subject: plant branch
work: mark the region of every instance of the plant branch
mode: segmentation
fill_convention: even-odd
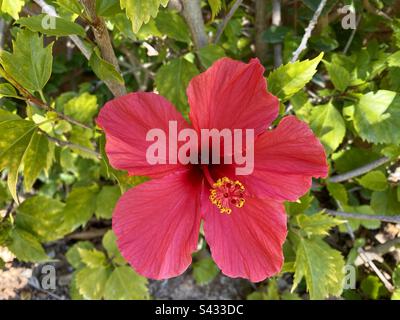
[[[120,73],[119,63],[114,51],[105,21],[102,17],[97,16],[96,9],[96,0],[81,0],[89,19],[96,41],[96,42],[100,49],[103,59],[114,66],[115,70]],[[126,90],[125,86],[116,80],[105,80],[105,82],[114,96],[118,97],[126,94]]]
[[[75,35],[68,36],[88,60],[90,59],[92,53],[92,49],[87,46],[79,37]],[[46,1],[42,0],[34,0],[35,3],[40,7],[41,7],[42,11],[50,16],[54,17],[58,17],[59,16],[54,8],[46,3]]]
[[[74,144],[70,142],[61,140],[51,136],[42,130],[40,130],[49,140],[54,142],[55,143],[60,147],[67,147],[73,149],[77,149],[92,155],[99,159],[101,159],[101,157],[100,153],[94,150],[84,147],[80,145]]]
[[[390,161],[390,158],[386,157],[383,157],[379,159],[363,166],[345,173],[343,174],[337,175],[327,179],[328,182],[332,182],[335,183],[346,181],[352,178],[357,177],[377,168],[386,163]]]
[[[394,215],[390,216],[382,215],[371,215],[358,213],[354,213],[338,211],[328,209],[324,209],[324,211],[330,215],[335,216],[346,218],[356,219],[363,220],[378,220],[383,222],[396,223],[400,223],[400,215]]]
[[[393,248],[395,248],[400,246],[400,237],[399,237],[392,239],[380,244],[375,246],[368,249],[367,252],[373,252],[380,255],[383,255],[390,251]]]
[[[294,62],[298,60],[301,53],[307,48],[307,44],[312,32],[315,27],[322,12],[327,2],[327,0],[321,0],[321,1],[318,7],[308,25],[306,29],[300,44],[293,54],[293,56],[290,62]]]
[[[218,27],[216,35],[214,41],[215,44],[218,43],[228,23],[233,16],[236,11],[240,6],[242,4],[243,0],[236,0],[236,1],[231,8],[228,13],[225,17],[221,23]]]
[[[192,37],[194,44],[196,50],[200,49],[208,44],[208,39],[207,35],[205,31],[205,27],[201,9],[200,0],[181,0],[182,8],[182,14],[185,20],[189,27]]]
[[[263,40],[263,35],[267,28],[267,0],[255,0],[255,32],[256,30],[255,39],[255,47],[256,55],[262,63],[266,62],[267,58],[267,43]]]
[[[43,110],[50,112],[54,112],[59,118],[67,121],[73,124],[86,129],[92,129],[91,127],[72,118],[62,113],[57,111],[49,106],[44,102],[40,99],[36,97],[23,87],[15,80],[9,75],[7,74],[5,70],[0,67],[0,75],[14,86],[19,92],[22,96],[21,98]]]
[[[281,25],[281,0],[273,0],[272,19],[272,25],[278,27]],[[283,61],[282,54],[282,45],[281,43],[278,43],[274,44],[274,64],[275,68],[277,68],[282,65]]]
[[[358,27],[361,21],[362,15],[363,14],[359,14],[359,15],[356,22],[356,28],[352,30],[351,34],[343,50],[343,54],[347,54],[348,51],[356,33]]]

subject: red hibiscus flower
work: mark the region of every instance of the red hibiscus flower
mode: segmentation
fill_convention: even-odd
[[[106,132],[106,152],[113,167],[127,171],[131,175],[147,176],[153,179],[127,191],[118,202],[113,215],[113,227],[121,253],[137,272],[149,278],[163,279],[181,275],[191,263],[193,253],[197,248],[200,225],[202,220],[206,240],[210,247],[213,259],[225,275],[232,277],[243,277],[255,282],[261,281],[278,273],[281,269],[283,262],[282,246],[287,234],[286,215],[283,202],[287,200],[294,201],[306,193],[311,185],[312,177],[326,177],[327,165],[324,149],[307,125],[293,116],[286,116],[274,130],[267,130],[278,114],[279,103],[277,98],[268,92],[263,67],[256,58],[246,64],[223,57],[205,72],[192,79],[187,90],[190,107],[190,125],[166,98],[153,93],[134,93],[108,102],[100,113],[96,123]],[[153,143],[146,140],[146,134],[154,127],[168,132],[169,121],[177,121],[178,129],[193,128],[198,132],[202,129],[253,129],[255,135],[254,158],[254,170],[251,175],[235,176],[236,164],[207,165],[160,164],[151,166],[146,159],[146,149]]]

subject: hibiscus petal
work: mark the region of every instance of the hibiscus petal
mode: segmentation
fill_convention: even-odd
[[[262,133],[278,115],[279,103],[278,99],[267,91],[267,85],[263,74],[265,70],[257,59],[253,59],[247,64],[227,58],[222,58],[213,64],[208,70],[192,79],[189,85],[187,92],[189,103],[191,107],[190,118],[194,127],[198,131],[203,128],[215,128],[221,130],[225,128],[234,129],[255,129],[255,135]]]
[[[197,173],[189,170],[184,172],[169,175],[163,178],[150,181],[131,189],[123,195],[118,202],[113,215],[113,229],[117,237],[117,243],[122,255],[138,273],[146,277],[154,279],[164,279],[180,275],[185,271],[192,261],[191,254],[196,250],[200,225],[200,212],[201,176]]]
[[[107,103],[101,110],[96,122],[106,132],[106,152],[112,166],[118,169],[127,171],[133,175],[142,175],[152,177],[160,177],[173,172],[185,168],[179,164],[169,164],[168,157],[168,145],[167,143],[166,164],[162,164],[150,165],[146,158],[146,152],[148,148],[155,141],[146,141],[146,136],[150,129],[162,129],[166,134],[168,139],[169,121],[177,121],[178,132],[182,129],[190,127],[184,119],[171,103],[161,96],[153,93],[137,92],[113,100]]]
[[[209,190],[204,191],[202,201],[202,210],[204,221],[204,231],[206,240],[210,247],[213,259],[224,274],[230,277],[237,277],[246,278],[253,282],[259,282],[280,272],[283,264],[283,252],[282,247],[287,234],[286,217],[283,205],[275,201],[266,199],[248,198],[242,208],[233,208],[231,215],[220,213],[219,209],[208,200]]]
[[[281,121],[276,129],[266,132],[257,138],[255,142],[254,159],[254,170],[251,175],[235,176],[235,169],[233,165],[219,166],[213,175],[217,177],[227,176],[232,179],[237,179],[243,183],[248,193],[261,198],[266,197],[281,201],[289,200],[294,201],[303,195],[310,189],[312,182],[312,177],[326,177],[328,173],[328,168],[325,151],[322,145],[307,124],[299,120],[293,116],[288,116]]]

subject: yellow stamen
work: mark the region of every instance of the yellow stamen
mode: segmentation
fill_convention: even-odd
[[[244,206],[245,202],[244,196],[245,188],[241,182],[237,180],[235,182],[227,177],[223,177],[213,184],[210,190],[210,194],[209,198],[212,204],[216,205],[220,210],[221,213],[232,214],[232,207],[241,208]]]

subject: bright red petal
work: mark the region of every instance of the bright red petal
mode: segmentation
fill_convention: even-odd
[[[205,72],[193,78],[189,85],[187,92],[190,106],[190,118],[195,129],[199,130],[203,128],[208,129],[215,128],[221,130],[226,128],[231,129],[255,129],[256,136],[264,131],[278,115],[279,103],[277,98],[271,94],[267,92],[267,85],[263,74],[265,70],[257,59],[253,59],[247,64],[227,58],[222,58],[216,62]]]
[[[240,180],[246,188],[246,191],[255,196],[263,198],[265,197],[281,201],[289,200],[294,201],[303,195],[310,189],[312,181],[312,177],[326,177],[328,173],[328,168],[325,151],[322,145],[307,124],[299,120],[293,116],[288,116],[281,121],[276,129],[266,132],[257,138],[255,142],[254,161],[254,172],[250,175],[239,176],[235,177],[234,166],[220,166],[214,174],[216,177],[227,176],[231,178]]]
[[[206,240],[210,247],[213,259],[224,274],[231,277],[237,277],[246,278],[253,282],[259,282],[280,272],[283,264],[283,254],[282,247],[287,234],[286,217],[283,205],[275,201],[265,199],[247,198],[243,208],[234,208],[230,215],[220,213],[219,209],[208,200],[209,191],[206,189],[203,194],[202,203],[202,210],[204,221],[204,229]]]
[[[200,213],[201,175],[191,171],[185,171],[148,182],[131,189],[122,196],[115,209],[113,219],[113,229],[117,237],[118,246],[123,256],[137,272],[146,277],[154,279],[164,279],[174,277],[183,273],[192,261],[191,255],[197,246],[200,224]]]
[[[106,152],[112,166],[118,169],[127,171],[131,174],[153,177],[160,177],[185,167],[179,164],[168,164],[168,143],[167,146],[167,153],[166,164],[162,164],[150,165],[146,159],[146,152],[148,148],[155,141],[146,141],[146,136],[150,129],[162,129],[166,134],[168,139],[169,120],[173,120],[177,121],[178,131],[189,126],[182,116],[171,103],[161,96],[153,93],[140,92],[127,95],[108,102],[102,109],[97,120],[97,124],[105,130],[107,143],[106,144]]]

